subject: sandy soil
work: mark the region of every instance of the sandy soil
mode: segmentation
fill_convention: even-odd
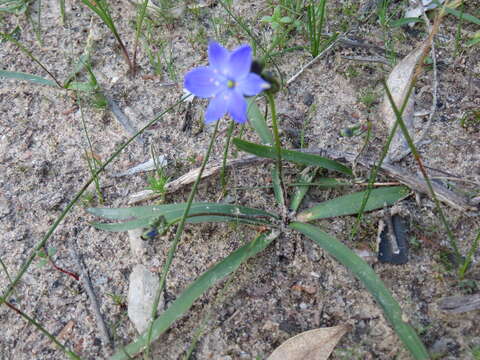
[[[197,359],[262,359],[286,339],[308,329],[347,323],[354,327],[338,344],[332,359],[406,359],[410,358],[370,295],[350,273],[305,238],[291,234],[239,269],[224,291],[220,285],[210,291],[156,343],[155,359],[178,359],[187,351],[199,323],[210,310],[203,335],[193,356]],[[106,108],[98,108],[84,95],[78,100],[73,92],[6,79],[0,80],[0,257],[13,277],[43,235],[90,176],[85,154],[89,147],[81,119],[85,121],[95,155],[103,161],[130,136]],[[222,43],[230,48],[249,40],[219,6],[186,11],[173,25],[160,25],[154,32],[172,44],[176,79],[155,75],[143,48],[139,54],[139,73],[133,78],[112,35],[81,3],[66,3],[68,23],[62,27],[58,1],[42,1],[41,45],[36,39],[34,29],[25,16],[0,15],[0,29],[5,33],[20,27],[19,39],[58,79],[65,79],[83,50],[91,29],[93,36],[92,68],[103,91],[115,101],[138,129],[182,96],[182,75],[191,68],[206,63],[206,38],[217,38],[210,17],[223,17],[228,25],[220,30]],[[74,246],[83,257],[108,324],[118,346],[132,341],[138,333],[113,295],[126,299],[129,273],[139,261],[159,273],[170,244],[164,237],[148,244],[148,253],[139,260],[130,252],[127,234],[98,231],[88,224],[95,219],[84,210],[86,206],[126,207],[130,195],[147,188],[146,173],[119,178],[112,175],[151,158],[148,144],[154,144],[169,161],[167,172],[173,179],[198,165],[210,139],[211,130],[200,125],[205,102],[195,102],[191,129],[182,130],[186,107],[175,108],[144,134],[145,146],[134,141],[99,179],[105,203],[85,197],[64,220],[46,246],[57,249],[53,257],[56,265],[74,272],[78,271],[68,249]],[[455,276],[442,265],[440,254],[449,243],[432,201],[423,195],[419,204],[412,195],[400,204],[410,224],[410,237],[418,240],[407,265],[374,264],[374,268],[401,305],[411,324],[417,329],[427,347],[444,359],[473,359],[472,348],[480,345],[479,310],[455,315],[440,311],[437,301],[445,296],[467,294]],[[356,152],[363,147],[363,137],[346,138],[339,136],[340,129],[371,119],[374,136],[365,154],[377,159],[387,131],[377,113],[378,100],[371,107],[361,103],[359,94],[366,89],[381,94],[381,79],[389,73],[387,65],[346,61],[341,55],[379,55],[371,50],[339,46],[305,72],[278,96],[278,110],[283,126],[299,130],[307,117],[306,139],[309,146]],[[427,143],[420,150],[426,165],[461,178],[457,182],[445,173],[453,189],[469,197],[478,196],[480,180],[480,124],[470,121],[462,127],[461,118],[480,107],[480,55],[478,46],[455,55],[456,18],[448,17],[442,26],[438,40],[438,104]],[[104,358],[105,352],[86,292],[79,282],[36,259],[8,300],[37,321],[85,359]],[[198,275],[255,235],[254,229],[211,224],[188,227],[175,258],[166,289],[166,302],[171,301]],[[0,307],[1,359],[60,359],[65,357],[47,338],[4,305]],[[255,168],[237,169],[230,172],[228,195],[246,205],[274,211],[271,190],[231,190],[235,187],[267,185],[271,182],[268,165]],[[321,226],[354,249],[373,249],[380,213],[368,214],[354,242],[347,239],[354,218],[343,218],[319,222]],[[462,252],[466,254],[480,226],[478,219],[443,205]],[[29,72],[47,78],[47,74],[8,41],[0,45],[0,63],[4,70]],[[135,10],[128,2],[112,1],[113,16],[128,49],[133,47]],[[234,10],[268,40],[272,33],[260,27],[257,19],[269,11],[265,2],[234,2]],[[276,58],[287,79],[311,59],[306,52],[296,51]],[[431,109],[432,72],[426,72],[418,82],[416,110]],[[397,51],[405,56],[424,37],[424,33],[398,29]],[[218,177],[202,183],[196,200],[217,201],[224,198]],[[376,24],[365,23],[351,35],[383,48],[382,35]],[[337,191],[312,190],[306,202],[317,202],[342,193]],[[466,279],[480,281],[477,255]],[[188,189],[167,196],[167,202],[185,201]],[[224,143],[223,136],[215,144],[213,159],[221,159]],[[410,157],[399,164],[414,173],[418,172],[414,161]],[[298,139],[283,135],[284,147],[298,147]],[[333,31],[341,20],[332,13],[328,29]],[[287,178],[292,180],[299,168],[287,166]],[[6,289],[9,280],[2,271],[0,289]],[[247,128],[245,138],[258,141],[252,129]],[[304,45],[306,40],[297,35],[294,42]],[[219,130],[225,132],[229,123],[223,120]],[[424,123],[418,118],[416,130],[420,132]],[[465,31],[472,33],[475,27],[465,24]],[[480,15],[473,5],[468,10]],[[367,175],[364,169],[358,169],[360,175]],[[87,192],[96,195],[92,186]]]

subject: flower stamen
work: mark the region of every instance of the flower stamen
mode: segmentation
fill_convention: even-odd
[[[236,84],[234,81],[230,80],[228,80],[227,85],[228,88],[233,88],[237,85]]]

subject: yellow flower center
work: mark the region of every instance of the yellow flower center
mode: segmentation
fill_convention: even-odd
[[[236,84],[234,81],[230,80],[228,80],[227,85],[228,88],[234,88]]]

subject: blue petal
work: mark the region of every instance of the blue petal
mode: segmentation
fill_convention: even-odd
[[[211,41],[208,47],[208,51],[209,61],[211,68],[216,69],[223,74],[227,71],[228,61],[230,56],[229,51],[216,42]]]
[[[230,90],[232,91],[228,91],[228,109],[227,107],[228,112],[235,122],[239,123],[243,123],[247,121],[247,104],[243,96],[239,92]]]
[[[249,73],[244,79],[240,80],[237,84],[237,89],[244,95],[249,96],[253,96],[258,94],[264,90],[269,89],[270,85],[258,75],[254,73]]]
[[[220,79],[216,73],[209,67],[199,67],[192,70],[185,75],[184,84],[185,88],[196,96],[202,98],[207,98],[213,96],[224,89],[225,87],[223,79]]]
[[[227,112],[228,106],[228,99],[229,99],[228,95],[231,91],[226,90],[216,95],[210,102],[206,110],[205,115],[205,122],[210,123],[216,121],[222,117]]]
[[[245,45],[238,48],[231,53],[228,65],[228,75],[232,77],[232,81],[233,80],[237,81],[245,77],[249,74],[251,66],[252,60],[252,50],[249,45]]]

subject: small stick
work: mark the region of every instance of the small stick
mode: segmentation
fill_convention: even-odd
[[[338,40],[342,45],[350,47],[357,47],[367,49],[371,49],[379,53],[384,54],[386,51],[386,49],[376,45],[370,44],[366,42],[351,39],[343,36],[338,36]],[[392,53],[397,57],[403,57],[403,54],[399,53]],[[329,33],[325,33],[321,35],[330,36],[333,34]]]
[[[343,59],[362,62],[375,62],[384,64],[391,67],[391,63],[385,58],[381,56],[342,56]]]
[[[52,258],[48,253],[48,250],[44,245],[43,249],[46,256],[52,266],[57,270],[72,277],[73,278],[77,281],[79,281],[79,276],[73,272],[69,271],[58,266],[56,264]]]
[[[393,164],[383,163],[380,169],[381,172],[393,178],[407,186],[413,190],[424,194],[429,195],[429,191],[426,182],[417,176],[411,174],[402,168]],[[437,183],[432,183],[434,190],[439,200],[458,210],[465,212],[473,211],[478,212],[478,208],[464,197],[448,189],[442,185]],[[299,150],[307,153],[314,154],[330,158],[337,161],[353,163],[357,157],[357,154],[328,149],[309,149],[305,150]],[[255,156],[249,156],[239,159],[227,160],[226,168],[237,168],[254,165],[265,164],[274,161],[274,159],[268,159]],[[177,190],[186,185],[193,183],[198,173],[199,169],[197,168],[166,184],[165,188],[167,192],[172,192]],[[134,204],[146,200],[151,200],[159,197],[159,194],[151,190],[147,190],[134,194],[130,197],[129,204]],[[207,165],[203,174],[202,179],[218,173],[222,167],[222,163],[219,162]],[[368,169],[376,165],[374,161],[361,157],[356,160],[357,163]]]
[[[113,99],[108,96],[104,94],[107,101],[110,109],[117,120],[124,128],[127,132],[128,134],[132,135],[132,136],[136,134],[138,130],[136,130],[130,120],[124,113],[118,105]],[[141,144],[142,145],[146,144],[145,143],[145,142],[141,136],[138,136],[135,140]]]
[[[176,179],[170,182],[165,185],[165,191],[168,193],[174,192],[186,185],[193,183],[198,175],[200,168],[196,168]],[[238,159],[228,159],[225,165],[226,168],[239,168],[255,164],[269,163],[273,161],[272,159],[261,158],[253,155]],[[155,199],[161,195],[156,192],[151,190],[147,190],[131,195],[130,197],[129,204],[134,204],[142,201]],[[204,170],[202,178],[206,178],[219,173],[223,167],[222,161],[216,163],[208,164]]]
[[[103,343],[107,345],[112,350],[114,345],[102,315],[100,311],[100,307],[97,299],[87,270],[84,264],[76,251],[73,245],[70,249],[70,255],[74,260],[79,270],[80,275],[80,279],[85,289],[90,300],[91,306],[98,325],[100,330],[100,334],[102,338]],[[104,349],[106,350],[106,346]]]

